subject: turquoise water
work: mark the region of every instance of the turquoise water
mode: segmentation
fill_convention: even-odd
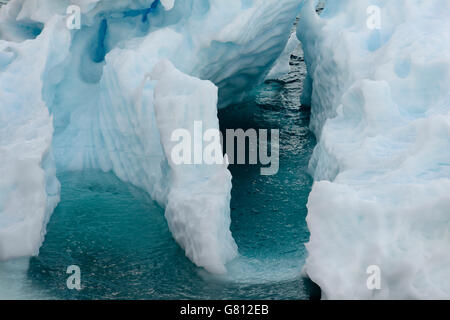
[[[48,225],[46,238],[38,257],[31,259],[27,277],[34,291],[49,297],[61,299],[304,299],[317,298],[319,294],[316,286],[301,276],[301,269],[306,255],[304,244],[310,237],[305,223],[307,198],[311,188],[312,179],[305,171],[315,143],[313,135],[308,130],[309,110],[298,105],[301,85],[305,72],[298,58],[292,61],[299,67],[283,81],[266,83],[256,90],[250,99],[245,103],[231,107],[219,112],[221,128],[255,128],[280,129],[280,170],[276,176],[260,176],[258,166],[235,165],[230,167],[233,177],[233,185],[231,205],[232,232],[239,248],[240,257],[228,265],[229,275],[219,277],[210,275],[190,262],[172,238],[166,223],[163,210],[142,191],[117,179],[113,174],[93,171],[59,173],[58,177],[62,185],[61,201]],[[67,278],[66,269],[68,265],[78,265],[81,270],[81,291],[67,289],[66,282]]]

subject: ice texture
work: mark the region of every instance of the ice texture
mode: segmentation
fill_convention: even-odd
[[[282,78],[286,75],[291,71],[290,63],[291,59],[291,55],[297,50],[300,45],[300,42],[296,34],[296,30],[293,30],[287,44],[283,51],[279,57],[266,77],[266,80],[278,80]]]
[[[297,33],[303,45],[309,74],[312,80],[311,94],[312,110],[311,127],[319,141],[309,165],[315,180],[309,199],[307,220],[311,235],[307,248],[309,254],[306,264],[306,273],[321,287],[323,297],[330,299],[349,299],[450,298],[450,112],[450,3],[445,0],[420,1],[416,0],[377,1],[328,0],[320,18],[315,12],[314,1],[310,1],[303,7]],[[367,268],[373,265],[380,267],[381,285],[380,290],[369,290]],[[378,30],[372,18],[374,3],[380,8],[381,18]]]
[[[154,92],[154,101],[155,113],[162,143],[168,163],[171,169],[169,177],[169,187],[165,214],[171,231],[177,241],[186,251],[186,255],[199,266],[214,273],[226,273],[225,264],[237,256],[237,247],[231,235],[230,228],[231,173],[227,169],[228,162],[223,159],[217,111],[218,89],[213,83],[186,75],[177,70],[168,60],[164,60],[156,65],[151,75],[151,79],[157,80]],[[174,162],[172,154],[180,141],[174,141],[173,133],[180,129],[186,130],[189,134],[190,139],[183,142],[188,142],[191,150],[191,164]],[[196,152],[196,156],[200,154],[205,157],[195,165],[194,159],[194,149],[203,145],[208,145],[209,149],[200,148],[200,152]],[[214,163],[205,164],[206,152],[210,149],[210,154],[220,159]],[[208,137],[207,141],[203,141],[204,137]]]
[[[69,43],[64,34],[58,31],[61,27],[57,19],[52,19],[47,25],[46,30],[42,33],[40,42],[26,41],[15,43],[0,40],[0,73],[0,227],[0,260],[37,254],[45,233],[45,227],[51,213],[59,201],[59,183],[56,178],[51,144],[53,132],[52,118],[42,98],[43,84],[41,80],[60,60]],[[22,52],[34,52],[24,56]]]
[[[211,113],[213,102],[220,108],[241,100],[246,92],[263,80],[287,43],[290,29],[302,3],[297,0],[175,0],[154,1],[142,0],[12,0],[0,9],[0,170],[0,261],[22,256],[36,255],[45,235],[45,226],[59,198],[59,184],[56,178],[56,171],[95,169],[113,172],[121,179],[144,189],[165,208],[169,225],[176,239],[195,263],[213,272],[224,273],[225,263],[236,255],[236,247],[229,230],[229,174],[226,168],[195,168],[178,178],[179,170],[170,166],[163,147],[167,140],[167,132],[160,126],[166,123],[155,118],[154,98],[179,94],[174,86],[168,91],[154,92],[155,82],[148,77],[156,64],[165,59],[174,64],[167,76],[161,75],[161,82],[171,79],[180,83],[173,70],[180,70],[179,78],[187,80],[193,91],[182,93],[191,101],[178,100],[190,115],[173,114],[174,124],[185,126],[198,115],[211,126],[217,124],[217,116]],[[71,4],[81,8],[81,29],[67,29],[67,8]],[[194,188],[188,185],[187,175],[200,174],[191,182],[200,184]],[[218,89],[217,93],[211,83],[207,85],[199,79],[211,81]],[[203,101],[200,93],[206,93],[211,100]],[[164,101],[160,101],[160,109],[164,108]],[[203,197],[195,193],[206,192]],[[208,195],[210,201],[201,200]]]

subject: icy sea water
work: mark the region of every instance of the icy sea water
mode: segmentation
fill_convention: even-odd
[[[307,200],[313,179],[305,172],[315,141],[308,129],[309,109],[300,106],[299,95],[305,72],[301,59],[293,57],[294,71],[282,81],[274,81],[266,83],[256,90],[247,102],[219,112],[221,128],[263,128],[280,130],[280,168],[278,174],[271,176],[261,176],[259,166],[243,165],[229,166],[233,176],[233,185],[231,205],[232,233],[238,245],[240,256],[228,265],[229,273],[225,276],[213,276],[194,266],[185,256],[183,251],[174,241],[168,229],[163,210],[142,191],[117,179],[113,174],[96,171],[73,172],[61,173],[58,177],[62,185],[61,201],[48,224],[46,238],[38,257],[31,258],[27,274],[27,281],[37,295],[59,299],[308,299],[320,297],[320,290],[310,281],[302,277],[301,272],[306,253],[304,243],[308,241],[309,235],[305,221]],[[69,265],[80,266],[82,291],[69,290],[66,285],[67,277],[66,270]]]

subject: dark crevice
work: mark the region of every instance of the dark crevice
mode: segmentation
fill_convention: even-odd
[[[312,186],[312,178],[308,173],[309,160],[316,143],[315,137],[309,129],[310,107],[301,104],[300,98],[307,75],[305,62],[301,50],[296,50],[291,57],[291,72],[280,79],[267,81],[252,92],[244,103],[220,109],[218,113],[220,128],[224,137],[223,146],[226,146],[226,129],[280,129],[280,169],[276,175],[264,177],[260,175],[260,165],[229,165],[233,178],[233,185],[231,203],[231,229],[242,256],[264,260],[269,256],[274,265],[267,265],[268,273],[275,273],[280,266],[290,265],[298,267],[298,277],[286,282],[284,287],[288,288],[295,283],[298,287],[296,293],[290,292],[290,299],[321,299],[321,289],[305,275],[300,277],[301,269],[307,254],[304,244],[309,241],[309,232],[305,221],[307,213],[306,203]],[[246,160],[248,157],[248,142],[246,148]]]

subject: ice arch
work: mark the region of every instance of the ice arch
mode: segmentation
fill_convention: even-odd
[[[200,166],[188,173],[172,168],[163,150],[167,139],[166,130],[173,121],[179,126],[189,128],[191,120],[205,120],[210,127],[218,127],[216,109],[243,99],[242,93],[263,79],[287,42],[292,24],[300,8],[299,0],[178,0],[174,1],[86,0],[69,1],[53,0],[11,0],[0,12],[0,153],[2,160],[0,171],[5,178],[0,183],[0,260],[37,254],[44,237],[46,224],[59,199],[59,183],[56,178],[56,171],[96,168],[113,172],[121,179],[145,189],[163,206],[167,207],[166,216],[174,236],[194,263],[216,273],[225,272],[225,264],[236,255],[237,249],[229,230],[230,174],[225,167],[213,169]],[[81,14],[81,29],[66,28],[66,9],[68,5],[79,5]],[[165,59],[174,65],[163,69],[157,77],[150,76],[156,64]],[[196,179],[198,190],[182,187]],[[203,204],[201,210],[196,210],[194,203]],[[189,198],[198,199],[196,203],[185,201]]]

